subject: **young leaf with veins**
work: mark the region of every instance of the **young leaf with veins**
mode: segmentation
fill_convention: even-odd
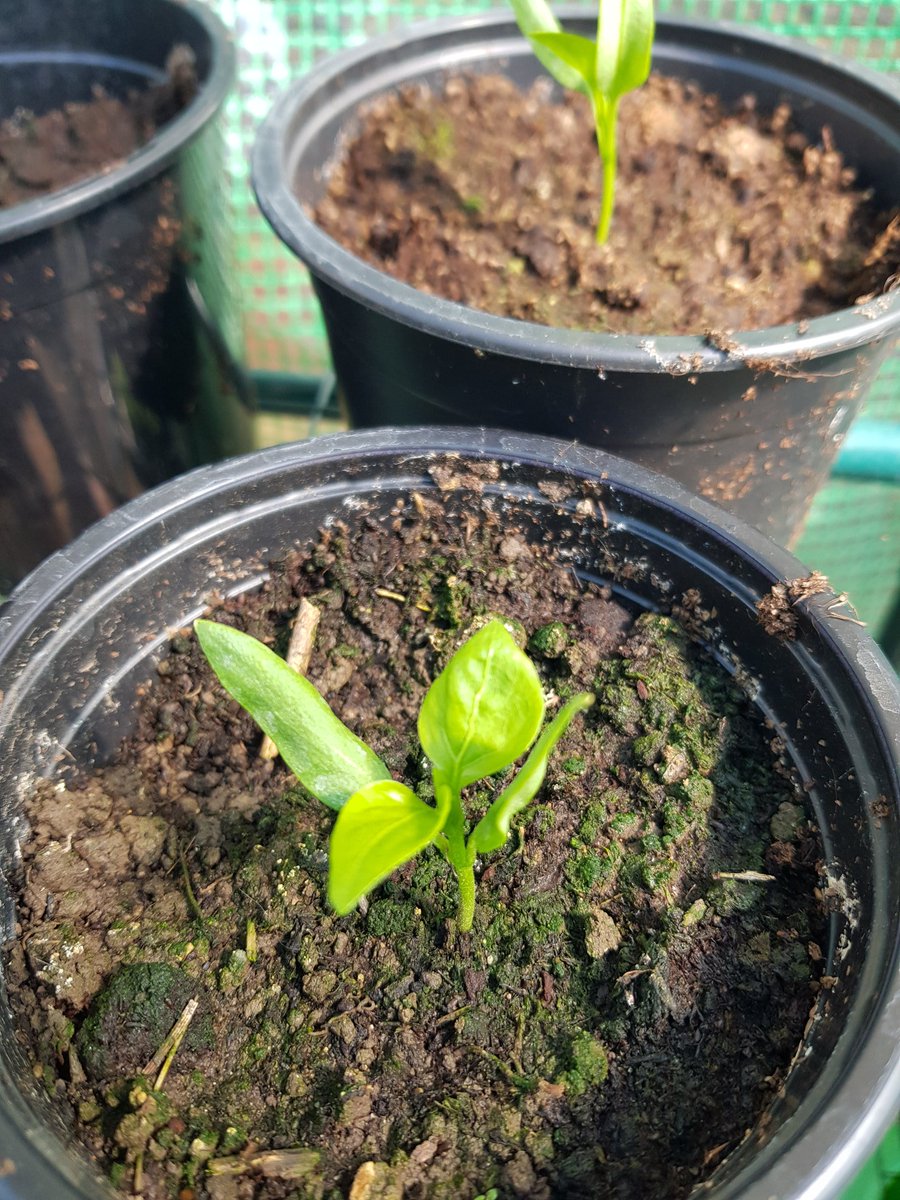
[[[536,56],[555,79],[564,87],[582,92],[591,101],[594,117],[598,147],[603,165],[602,203],[596,236],[597,243],[605,243],[608,237],[614,203],[617,160],[616,130],[619,101],[625,93],[642,85],[649,75],[654,32],[653,0],[598,0],[597,40],[563,31],[545,0],[510,0],[519,28],[530,41]]]
[[[288,766],[311,794],[339,812],[330,837],[328,895],[332,907],[343,916],[396,869],[434,843],[456,873],[459,885],[458,927],[462,933],[471,929],[474,916],[476,856],[498,850],[508,839],[512,819],[530,803],[543,783],[549,756],[575,716],[593,703],[593,694],[581,693],[569,700],[542,731],[546,704],[536,669],[498,619],[488,623],[459,648],[427,691],[418,718],[419,739],[432,768],[435,804],[425,803],[406,784],[394,780],[381,760],[338,719],[315,688],[262,643],[228,626],[200,619],[194,625],[200,645],[221,683],[273,740]],[[468,836],[462,797],[463,788],[509,767],[531,747],[527,759]]]

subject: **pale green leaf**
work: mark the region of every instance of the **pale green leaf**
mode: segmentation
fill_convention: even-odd
[[[510,0],[520,30],[530,41],[536,57],[554,78],[564,87],[574,90],[585,90],[585,86],[580,75],[540,42],[534,35],[560,32],[560,26],[545,0]]]
[[[536,669],[500,622],[495,619],[466,641],[456,652],[426,694],[417,723],[422,747],[436,770],[441,771],[456,789],[506,768],[529,747],[539,731],[544,711],[543,695]]]
[[[494,801],[471,835],[470,843],[480,855],[500,848],[508,838],[511,822],[514,816],[527,806],[537,793],[543,783],[549,756],[575,716],[593,704],[594,696],[590,693],[580,693],[568,701],[556,716],[545,728],[522,767],[512,781]]]
[[[373,781],[390,779],[390,773],[375,753],[340,721],[314,686],[263,644],[244,633],[215,622],[200,619],[193,625],[200,644],[220,682],[272,739],[285,762],[307,790],[331,808],[339,809],[352,794]]]
[[[511,0],[511,6],[520,29],[526,37],[538,32],[557,32],[561,28],[546,0]]]
[[[543,32],[531,35],[531,40],[537,54],[539,47],[549,51],[568,68],[576,73],[579,80],[583,85],[580,90],[585,90],[590,94],[596,87],[595,77],[597,50],[593,40],[578,35],[564,32]]]
[[[609,103],[643,84],[649,75],[654,34],[654,19],[653,0],[599,0],[596,52],[594,75],[596,88]]]
[[[340,915],[350,912],[361,898],[402,865],[435,840],[446,820],[447,811],[431,807],[423,802],[406,785],[390,780],[370,784],[350,797],[337,816],[330,840],[329,855],[328,900]]]

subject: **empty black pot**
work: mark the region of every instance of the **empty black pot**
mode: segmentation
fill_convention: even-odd
[[[582,440],[664,472],[786,543],[799,532],[804,515],[900,325],[900,292],[811,321],[803,332],[797,325],[734,333],[734,348],[723,352],[700,337],[645,337],[560,330],[495,316],[417,291],[356,258],[316,227],[309,214],[323,192],[335,145],[354,129],[359,109],[374,97],[409,81],[436,84],[447,71],[504,71],[521,84],[529,84],[542,70],[509,13],[490,13],[431,23],[396,32],[323,61],[283,96],[261,129],[254,153],[253,178],[260,205],[279,237],[309,266],[323,311],[338,379],[353,423],[363,426],[427,422],[495,425]],[[660,20],[653,54],[656,70],[692,80],[732,102],[752,91],[765,109],[788,99],[800,128],[815,142],[826,124],[864,183],[889,210],[900,193],[900,93],[894,83],[771,35],[732,27]],[[576,8],[559,12],[567,29],[592,36],[596,18]]]
[[[761,535],[661,477],[604,453],[551,439],[495,431],[425,428],[340,435],[273,449],[189,474],[131,502],[46,562],[19,587],[0,615],[0,902],[2,939],[15,937],[11,892],[17,879],[22,797],[36,778],[107,756],[131,726],[136,685],[148,678],[169,633],[200,614],[209,592],[236,593],[263,579],[267,558],[314,537],[321,524],[338,516],[351,525],[374,513],[387,517],[397,498],[437,491],[432,469],[448,457],[498,463],[497,477],[483,488],[501,521],[506,513],[561,547],[584,576],[609,582],[617,594],[642,607],[665,608],[692,587],[716,614],[712,650],[727,667],[739,663],[811,798],[821,828],[828,870],[843,901],[831,919],[827,972],[837,981],[819,994],[816,1015],[780,1100],[716,1172],[704,1194],[716,1200],[834,1200],[869,1155],[900,1105],[900,696],[896,678],[873,642],[827,594],[797,604],[798,640],[782,643],[763,630],[754,607],[776,581],[803,576],[806,568]],[[106,1195],[79,1154],[62,1148],[62,1132],[13,1037],[4,994],[0,1018],[0,1200],[69,1200]],[[585,490],[595,506],[585,516]]]
[[[200,211],[187,209],[180,180],[189,147],[220,108],[233,76],[233,51],[222,24],[196,0],[28,0],[0,0],[0,120],[21,107],[40,115],[71,101],[87,101],[95,84],[121,99],[164,79],[169,52],[181,45],[193,56],[198,81],[195,97],[127,160],[61,190],[0,211],[0,593],[48,554],[126,499],[188,467],[250,447],[240,404],[224,402],[211,419],[202,402],[210,344],[190,293],[186,234],[201,255],[218,252]]]

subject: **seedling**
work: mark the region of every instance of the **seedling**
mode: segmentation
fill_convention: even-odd
[[[614,204],[617,158],[616,135],[618,103],[624,94],[642,85],[649,75],[654,31],[653,0],[599,0],[596,40],[563,31],[545,0],[510,0],[519,26],[531,43],[537,57],[554,78],[564,87],[582,92],[592,102],[598,147],[603,165],[602,203],[596,238],[598,243],[605,243],[608,237]]]
[[[471,930],[474,913],[476,856],[498,850],[508,839],[512,819],[530,803],[543,782],[549,756],[575,716],[593,703],[593,694],[583,692],[570,699],[541,731],[546,705],[537,671],[499,620],[492,620],[459,647],[427,692],[418,717],[418,737],[432,770],[435,804],[425,803],[408,785],[394,780],[380,758],[339,720],[313,685],[260,642],[225,625],[199,619],[194,626],[202,649],[223,686],[247,710],[276,745],[283,759],[308,791],[339,813],[330,837],[328,895],[332,907],[343,916],[397,868],[434,843],[456,873],[459,885],[458,929]],[[531,746],[527,759],[468,835],[461,794],[464,787],[509,768]]]

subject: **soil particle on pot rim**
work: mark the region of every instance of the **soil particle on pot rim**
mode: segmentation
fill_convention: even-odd
[[[455,931],[455,883],[439,853],[427,850],[369,896],[361,910],[340,920],[324,904],[330,812],[303,793],[281,764],[259,757],[259,730],[215,682],[189,630],[176,636],[139,703],[138,726],[114,764],[35,789],[19,911],[22,935],[8,950],[8,971],[19,1038],[34,1058],[36,1075],[98,1165],[127,1190],[139,1169],[143,1196],[258,1199],[393,1196],[419,1200],[479,1195],[674,1200],[686,1196],[745,1135],[777,1095],[805,1030],[821,973],[824,916],[815,895],[821,850],[804,799],[746,697],[673,618],[624,608],[607,587],[579,577],[536,541],[541,531],[500,521],[467,486],[449,486],[440,499],[397,507],[388,525],[361,516],[352,531],[336,523],[315,544],[276,563],[260,591],[216,603],[213,616],[261,638],[283,654],[301,597],[322,613],[309,673],[340,717],[427,800],[430,784],[415,734],[415,713],[432,678],[460,642],[493,614],[503,618],[534,659],[553,709],[586,686],[599,698],[558,747],[539,795],[502,850],[478,863],[477,916],[471,936]],[[198,1007],[162,1085],[144,1072],[189,997]],[[467,790],[469,816],[482,812],[504,780],[491,778]]]
[[[774,584],[767,595],[757,603],[756,608],[759,621],[767,633],[783,640],[794,640],[797,636],[800,624],[796,606],[801,600],[832,591],[828,578],[816,570],[807,576]]]

